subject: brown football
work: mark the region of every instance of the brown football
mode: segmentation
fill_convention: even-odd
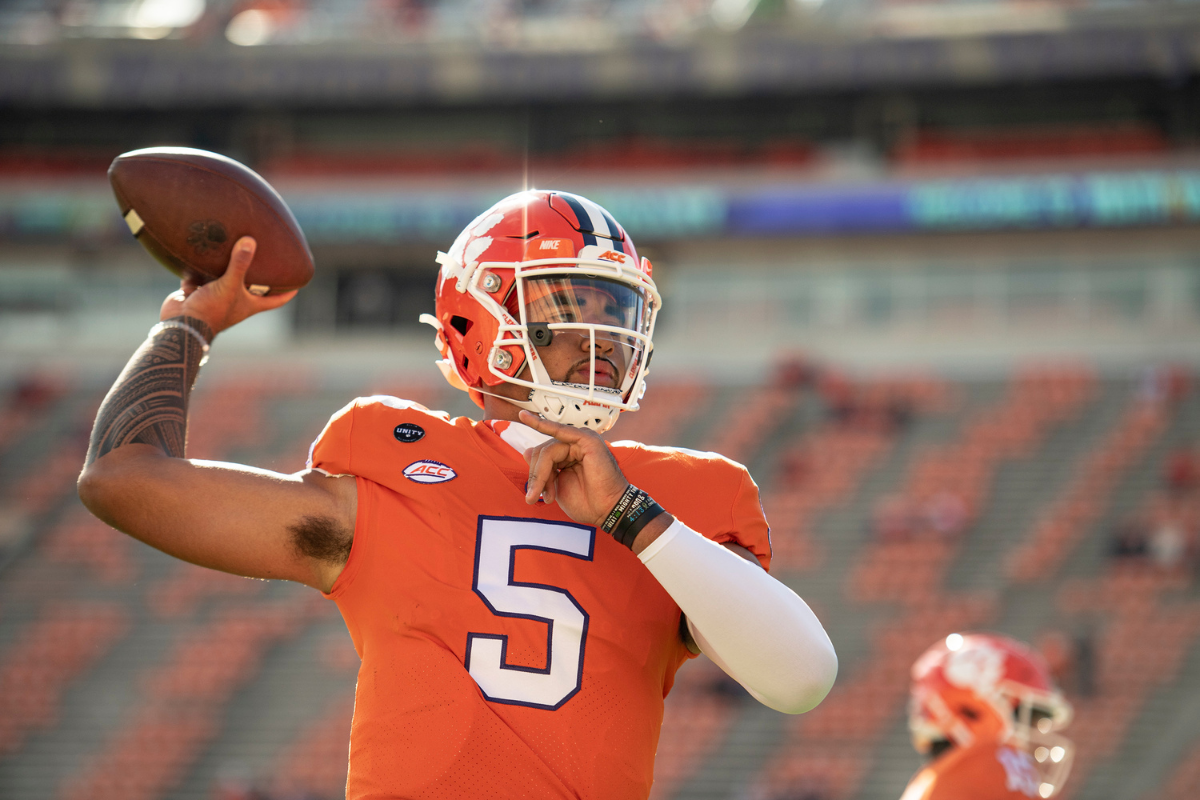
[[[241,236],[253,236],[258,245],[246,279],[246,285],[255,295],[278,294],[304,287],[315,273],[312,256],[299,225],[281,197],[260,175],[234,160],[212,152],[182,147],[157,147],[126,152],[115,159],[107,172],[122,214],[131,231],[151,255],[176,274],[202,284],[221,276],[227,267],[233,245]]]

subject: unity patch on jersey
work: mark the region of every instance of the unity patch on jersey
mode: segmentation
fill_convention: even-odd
[[[429,460],[421,460],[413,463],[404,468],[403,473],[405,477],[414,482],[425,484],[443,483],[454,479],[457,475],[454,469],[437,461]]]
[[[394,437],[399,441],[405,443],[413,443],[424,437],[425,433],[424,429],[418,425],[410,423],[401,423],[394,428]]]

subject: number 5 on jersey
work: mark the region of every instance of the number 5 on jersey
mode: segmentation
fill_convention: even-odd
[[[534,550],[592,561],[596,529],[573,524],[532,519],[479,517],[473,589],[494,615],[547,623],[546,667],[542,668],[521,666],[506,663],[508,635],[468,632],[465,660],[467,670],[489,701],[555,710],[577,693],[580,689],[589,615],[566,589],[549,585],[518,582],[514,579],[514,561],[518,550]]]

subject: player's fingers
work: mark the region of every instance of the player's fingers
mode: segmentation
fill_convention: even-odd
[[[553,437],[561,442],[575,442],[585,438],[591,432],[578,428],[553,422],[540,417],[526,410],[519,411],[520,421],[535,430]]]
[[[271,310],[283,306],[288,302],[297,294],[298,290],[293,290],[282,294],[260,297],[253,297],[253,304],[257,312]]]
[[[525,454],[529,469],[526,485],[526,502],[530,504],[535,503],[542,493],[545,482],[544,468],[539,471],[539,463],[541,459],[542,447],[528,449]]]
[[[553,484],[557,471],[564,466],[564,462],[570,455],[569,445],[552,441],[532,449],[527,490],[527,501],[535,502],[538,497],[546,497],[547,502],[551,501],[554,495]]]
[[[543,495],[546,485],[554,471],[554,465],[553,458],[547,456],[547,449],[544,445],[532,449],[527,485],[527,502],[534,502]]]
[[[222,275],[220,280],[226,280],[231,283],[236,283],[244,285],[244,277],[252,262],[256,247],[256,242],[252,237],[243,236],[234,245],[226,272]]]

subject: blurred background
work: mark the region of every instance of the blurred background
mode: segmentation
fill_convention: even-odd
[[[128,235],[104,175],[115,155],[141,146],[184,145],[219,151],[253,166],[282,192],[306,232],[319,269],[292,304],[220,336],[194,396],[189,453],[294,472],[328,416],[358,394],[391,393],[459,414],[474,410],[433,368],[432,332],[415,323],[432,305],[434,253],[494,200],[527,186],[581,192],[609,208],[652,261],[665,301],[644,408],[614,429],[618,437],[719,451],[751,467],[773,526],[774,573],[808,599],[826,624],[842,658],[838,686],[817,711],[792,719],[761,707],[703,658],[685,665],[668,703],[658,760],[655,799],[895,800],[920,762],[906,739],[908,666],[932,642],[956,630],[995,629],[1039,646],[1076,709],[1078,759],[1065,797],[1111,800],[1200,797],[1200,401],[1200,3],[1167,0],[0,0],[0,798],[322,800],[342,796],[357,658],[334,606],[304,587],[250,581],[183,565],[105,527],[84,512],[73,491],[98,402],[177,284]]]

